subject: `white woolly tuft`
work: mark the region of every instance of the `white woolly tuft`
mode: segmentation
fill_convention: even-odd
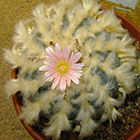
[[[116,55],[113,51],[112,53],[110,53],[104,62],[100,67],[106,74],[110,77],[114,76],[113,68],[114,70],[116,63]]]
[[[94,114],[95,114],[95,111],[90,104],[86,101],[85,101],[83,102],[82,102],[80,110],[76,118],[76,120],[82,120],[86,121],[87,120]]]
[[[106,107],[111,105],[116,106],[116,107],[121,105],[122,103],[122,101],[115,100],[115,99],[109,96],[107,96],[105,101],[105,105]]]
[[[100,85],[98,91],[98,100],[96,100],[95,105],[98,106],[99,104],[99,106],[104,102],[102,101],[106,100],[107,94],[109,91],[109,89],[107,85]]]
[[[31,80],[33,81],[25,80],[22,79],[19,84],[20,90],[23,94],[24,92],[25,98],[26,96],[27,98],[31,95],[35,95],[33,94],[37,93],[38,90],[40,86],[44,84],[44,80],[43,82],[42,80],[43,83],[40,82],[42,81],[36,80]]]
[[[114,122],[117,118],[118,117],[122,117],[122,114],[120,113],[113,107],[110,118],[110,124],[112,123],[112,119]]]
[[[117,79],[121,86],[125,89],[127,93],[130,93],[131,90],[134,85],[135,74],[132,72],[131,71],[129,64],[125,63],[124,62],[121,66],[114,70],[114,73]]]
[[[82,77],[82,81],[86,84],[89,84],[89,82],[91,79],[90,80],[91,77],[90,70],[87,66],[87,68],[84,68],[84,72],[85,71]]]
[[[120,106],[122,102],[123,101],[118,101],[108,96],[107,95],[105,100],[104,107],[104,114],[103,112],[102,117],[100,121],[100,122],[104,122],[105,121],[109,118],[110,123],[111,123],[113,119],[114,122],[117,118],[117,116],[121,117],[122,115],[112,106]]]
[[[4,89],[6,93],[8,95],[8,99],[11,95],[13,95],[17,92],[18,92],[20,88],[19,87],[19,79],[10,79],[10,80],[6,82]]]
[[[97,94],[99,90],[99,88],[101,83],[100,78],[98,75],[96,75],[90,79],[90,82],[93,83],[92,85],[94,89],[94,96],[96,92]]]
[[[103,51],[104,46],[106,45],[106,41],[105,34],[101,34],[97,39],[95,43],[93,48],[92,48],[94,52],[101,51]]]
[[[93,0],[82,0],[83,5],[83,9],[85,13],[89,14],[89,16],[91,16],[98,11],[101,6],[100,4],[97,4],[97,2]]]
[[[122,96],[120,100],[121,100],[123,103],[126,97],[127,92],[123,87],[119,87],[118,91],[122,94]]]
[[[135,60],[136,56],[136,48],[134,47],[128,47],[130,48],[127,47],[125,51],[120,51],[117,53],[119,58],[120,58],[122,62],[129,62],[130,64],[130,66],[134,66],[136,63],[136,58]]]
[[[89,32],[89,28],[88,28],[85,26],[82,27],[84,28],[80,28],[75,34],[74,36],[76,39],[77,37],[79,41],[82,45],[83,43],[87,37],[87,36],[92,37],[93,35]]]
[[[118,39],[116,39],[116,34],[114,33],[112,33],[110,39],[107,43],[104,49],[105,51],[109,51],[114,50],[114,47],[115,49],[118,45],[119,43],[120,45],[120,40]]]
[[[91,31],[94,35],[95,34],[99,32],[103,31],[103,28],[101,24],[100,24],[96,21],[94,22],[92,22],[91,27]],[[98,28],[95,27],[99,26],[98,27]]]
[[[10,64],[11,63],[13,65],[13,69],[19,67],[21,67],[21,73],[26,71],[27,69],[29,73],[31,73],[38,69],[39,67],[43,65],[43,62],[37,62],[35,63],[30,60],[25,58],[26,57],[22,57],[17,53],[19,52],[15,53],[14,53],[7,49],[6,51],[5,49],[4,58],[4,59],[8,60]]]
[[[109,114],[108,116],[107,112],[104,111],[102,114],[102,116],[99,122],[100,123],[102,123],[106,121],[109,117]]]
[[[76,93],[80,93],[86,89],[86,86],[82,81],[80,82],[78,88],[77,86],[73,84],[74,90],[75,88],[75,94],[74,92],[72,96],[78,94]],[[71,97],[71,95],[69,94],[74,91],[73,90],[72,88],[71,92],[69,93],[67,93],[65,94]]]
[[[84,56],[83,56],[86,60],[85,55],[87,58],[89,62],[90,60],[88,59],[90,58],[86,56],[89,56],[92,52],[92,47],[89,46],[93,46],[93,44],[92,40],[88,40],[90,41],[87,41],[81,51],[83,54],[84,52]]]
[[[24,118],[24,119],[27,124],[32,124],[30,125],[34,124],[34,121],[37,121],[39,116],[39,114],[41,110],[39,109],[41,109],[40,106],[40,102],[32,103],[28,101],[26,101],[25,104],[27,107],[23,107],[22,110],[23,111],[20,115],[19,118]]]
[[[16,24],[15,29],[15,35],[13,37],[13,41],[17,43],[18,42],[19,43],[23,43],[28,44],[29,43],[31,39],[31,35],[29,34],[28,33],[28,26],[32,21],[33,23],[33,19],[28,19],[26,20],[21,20]]]
[[[107,28],[105,27],[111,26],[111,28],[116,27],[114,26],[120,25],[121,21],[121,20],[117,18],[114,12],[114,10],[105,10],[102,14],[102,15],[98,20],[99,23],[102,28]]]
[[[66,96],[68,97],[65,97],[69,100],[71,100],[74,96],[78,94],[79,93],[75,93],[73,90],[69,90],[66,92]]]
[[[23,93],[22,94],[26,95],[24,96],[28,98],[32,93],[33,96],[36,92],[37,93],[39,87],[44,83],[44,80],[43,82],[42,80],[43,83],[41,83],[41,81],[39,81],[35,80],[31,81],[22,79],[13,79],[9,80],[5,86],[5,90],[8,95],[8,98],[11,94],[12,95],[19,91]]]
[[[81,127],[78,123],[78,125],[76,125],[75,129],[74,127],[74,132],[80,132],[81,131]]]
[[[6,60],[13,65],[13,68],[19,67],[24,61],[21,61],[24,59],[22,58],[18,55],[13,54],[10,50],[7,49],[6,51],[5,49],[4,58]]]
[[[121,41],[115,49],[116,52],[125,52],[126,51],[127,52],[128,47],[131,47],[129,46],[133,41],[132,37],[131,39],[130,36],[128,34],[124,34],[124,35]]]
[[[102,58],[101,56],[97,54],[93,54],[93,57],[91,59],[92,63],[91,64],[91,69],[94,68],[96,69],[98,67],[103,63],[101,61],[103,60],[103,56]]]
[[[52,116],[50,121],[51,125],[47,128],[46,128],[43,130],[44,132],[47,136],[51,136],[53,140],[56,140],[60,137],[61,131],[66,130],[70,130],[71,128],[71,126],[66,114],[67,113],[65,113],[61,111],[60,111],[57,113],[53,116]]]
[[[42,34],[42,40],[45,42],[47,42],[47,40],[51,40],[50,36],[51,38],[49,30],[51,29],[49,29],[50,27],[48,26],[52,21],[50,17],[48,20],[46,10],[47,8],[45,4],[43,3],[42,3],[38,5],[32,12],[34,16],[35,23],[38,31]],[[45,33],[44,31],[45,29]]]
[[[61,102],[57,104],[58,105],[54,107],[54,110],[58,111],[59,110],[66,113],[68,116],[72,111],[73,113],[74,109],[71,104],[66,98],[65,100],[64,100]]]
[[[38,29],[41,33],[45,32],[43,31],[47,29],[47,21],[49,22],[49,20],[47,20],[47,17],[46,10],[47,8],[45,4],[44,3],[40,3],[32,12],[34,16],[34,19],[36,23],[36,25]]]
[[[82,126],[81,129],[80,133],[79,138],[83,138],[83,137],[92,135],[94,130],[98,127],[98,124],[94,122],[90,117],[88,120],[87,118],[87,120],[82,122],[81,125]]]
[[[75,12],[74,13],[76,17],[75,17],[76,22],[75,22],[77,26],[86,17],[87,13],[83,11],[83,7],[80,5],[78,7],[75,8]],[[77,22],[77,23],[76,22]]]
[[[76,100],[72,100],[72,103],[79,104],[86,101],[86,100],[90,100],[92,96],[92,95],[86,92],[87,91],[82,91],[79,96]]]
[[[52,90],[48,90],[47,92],[43,93],[43,94],[40,98],[39,96],[39,100],[38,98],[39,102],[41,102],[41,109],[44,113],[48,113],[48,111],[51,107],[51,103],[50,105],[51,102],[53,104],[55,101],[57,97],[56,94],[57,96],[57,92]]]

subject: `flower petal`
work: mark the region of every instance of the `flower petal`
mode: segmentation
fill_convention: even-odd
[[[53,73],[52,75],[45,77],[45,81],[46,81],[50,82],[51,81],[60,74],[58,73]]]
[[[82,54],[81,52],[77,52],[79,53],[76,53],[70,58],[69,62],[71,63],[75,63],[76,62],[81,58]]]
[[[45,53],[46,57],[51,60],[51,61],[56,62],[58,61],[56,57],[55,57],[50,53],[46,52],[48,53]]]
[[[81,78],[79,77],[83,74],[81,73],[76,71],[78,70],[69,70],[68,73],[78,78]]]
[[[71,84],[71,79],[69,75],[69,74],[64,75],[66,76],[66,78],[68,86],[72,85]]]
[[[62,92],[65,91],[66,87],[66,80],[64,74],[61,78],[60,83],[60,89]]]
[[[52,69],[56,68],[56,64],[52,62],[47,61],[43,60],[45,61],[42,63],[47,64],[45,65],[49,67],[49,70]]]
[[[51,77],[45,77],[44,80],[48,82],[52,81],[54,79]]]
[[[75,76],[71,75],[71,79],[74,83],[78,85],[79,83],[78,77],[77,79]]]
[[[47,47],[46,50],[47,52],[53,54],[55,57],[55,52],[54,51],[51,47]]]
[[[54,80],[53,84],[52,85],[52,90],[57,86],[60,80],[61,76],[62,75],[58,75]]]
[[[57,59],[56,55],[54,51],[51,47],[47,47],[49,48],[46,48],[47,53],[45,54],[47,58],[49,58],[51,60],[57,61]]]
[[[67,45],[66,47],[62,52],[63,59],[66,61],[68,61],[69,55],[69,46]]]
[[[57,70],[54,69],[54,70],[49,71],[45,72],[44,76],[46,77],[50,76],[55,73],[58,73]]]
[[[46,65],[44,65],[40,67],[39,70],[40,71],[42,71],[47,70],[48,66]]]
[[[84,63],[75,63],[77,64],[70,65],[70,69],[82,69],[82,68],[84,65]]]
[[[57,58],[57,59],[61,60],[62,59],[62,55],[60,47],[58,43],[56,43],[55,46],[55,50]]]

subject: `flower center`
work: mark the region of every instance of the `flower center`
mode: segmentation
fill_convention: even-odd
[[[68,62],[64,61],[60,61],[59,63],[58,61],[57,68],[58,72],[61,74],[65,74],[68,70]]]

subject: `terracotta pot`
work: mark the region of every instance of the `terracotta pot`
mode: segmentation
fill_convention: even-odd
[[[122,26],[123,26],[128,29],[128,30],[139,42],[140,44],[140,29],[133,23],[128,19],[122,15],[116,12],[116,16],[122,20]],[[24,126],[31,135],[35,140],[50,140],[43,135],[39,131],[34,129],[34,128],[29,125],[26,124],[22,118],[21,121]],[[125,140],[133,140],[139,136],[140,134],[140,120],[137,125],[135,127],[124,139]],[[21,112],[21,109],[18,98],[17,99],[17,95],[16,93],[13,97],[13,99],[14,105],[18,115],[21,114],[22,110]],[[12,71],[11,77],[13,78],[17,78],[17,72],[18,72],[16,69]]]

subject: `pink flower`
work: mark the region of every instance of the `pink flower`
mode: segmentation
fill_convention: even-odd
[[[74,53],[76,54],[72,53],[70,55],[70,51],[68,45],[66,47],[61,53],[61,51],[60,47],[58,43],[56,43],[55,46],[55,51],[50,47],[46,48],[46,54],[45,54],[48,59],[47,62],[45,59],[44,64],[46,64],[42,66],[38,69],[41,71],[46,71],[45,75],[44,73],[45,81],[49,82],[53,80],[54,80],[52,85],[52,89],[54,89],[56,87],[62,91],[63,92],[65,91],[66,87],[66,85],[70,86],[71,84],[71,80],[76,84],[78,85],[79,84],[79,80],[78,79],[82,74],[83,73],[82,70],[81,70],[84,65],[84,63],[75,63],[81,58],[82,54],[80,52]]]

